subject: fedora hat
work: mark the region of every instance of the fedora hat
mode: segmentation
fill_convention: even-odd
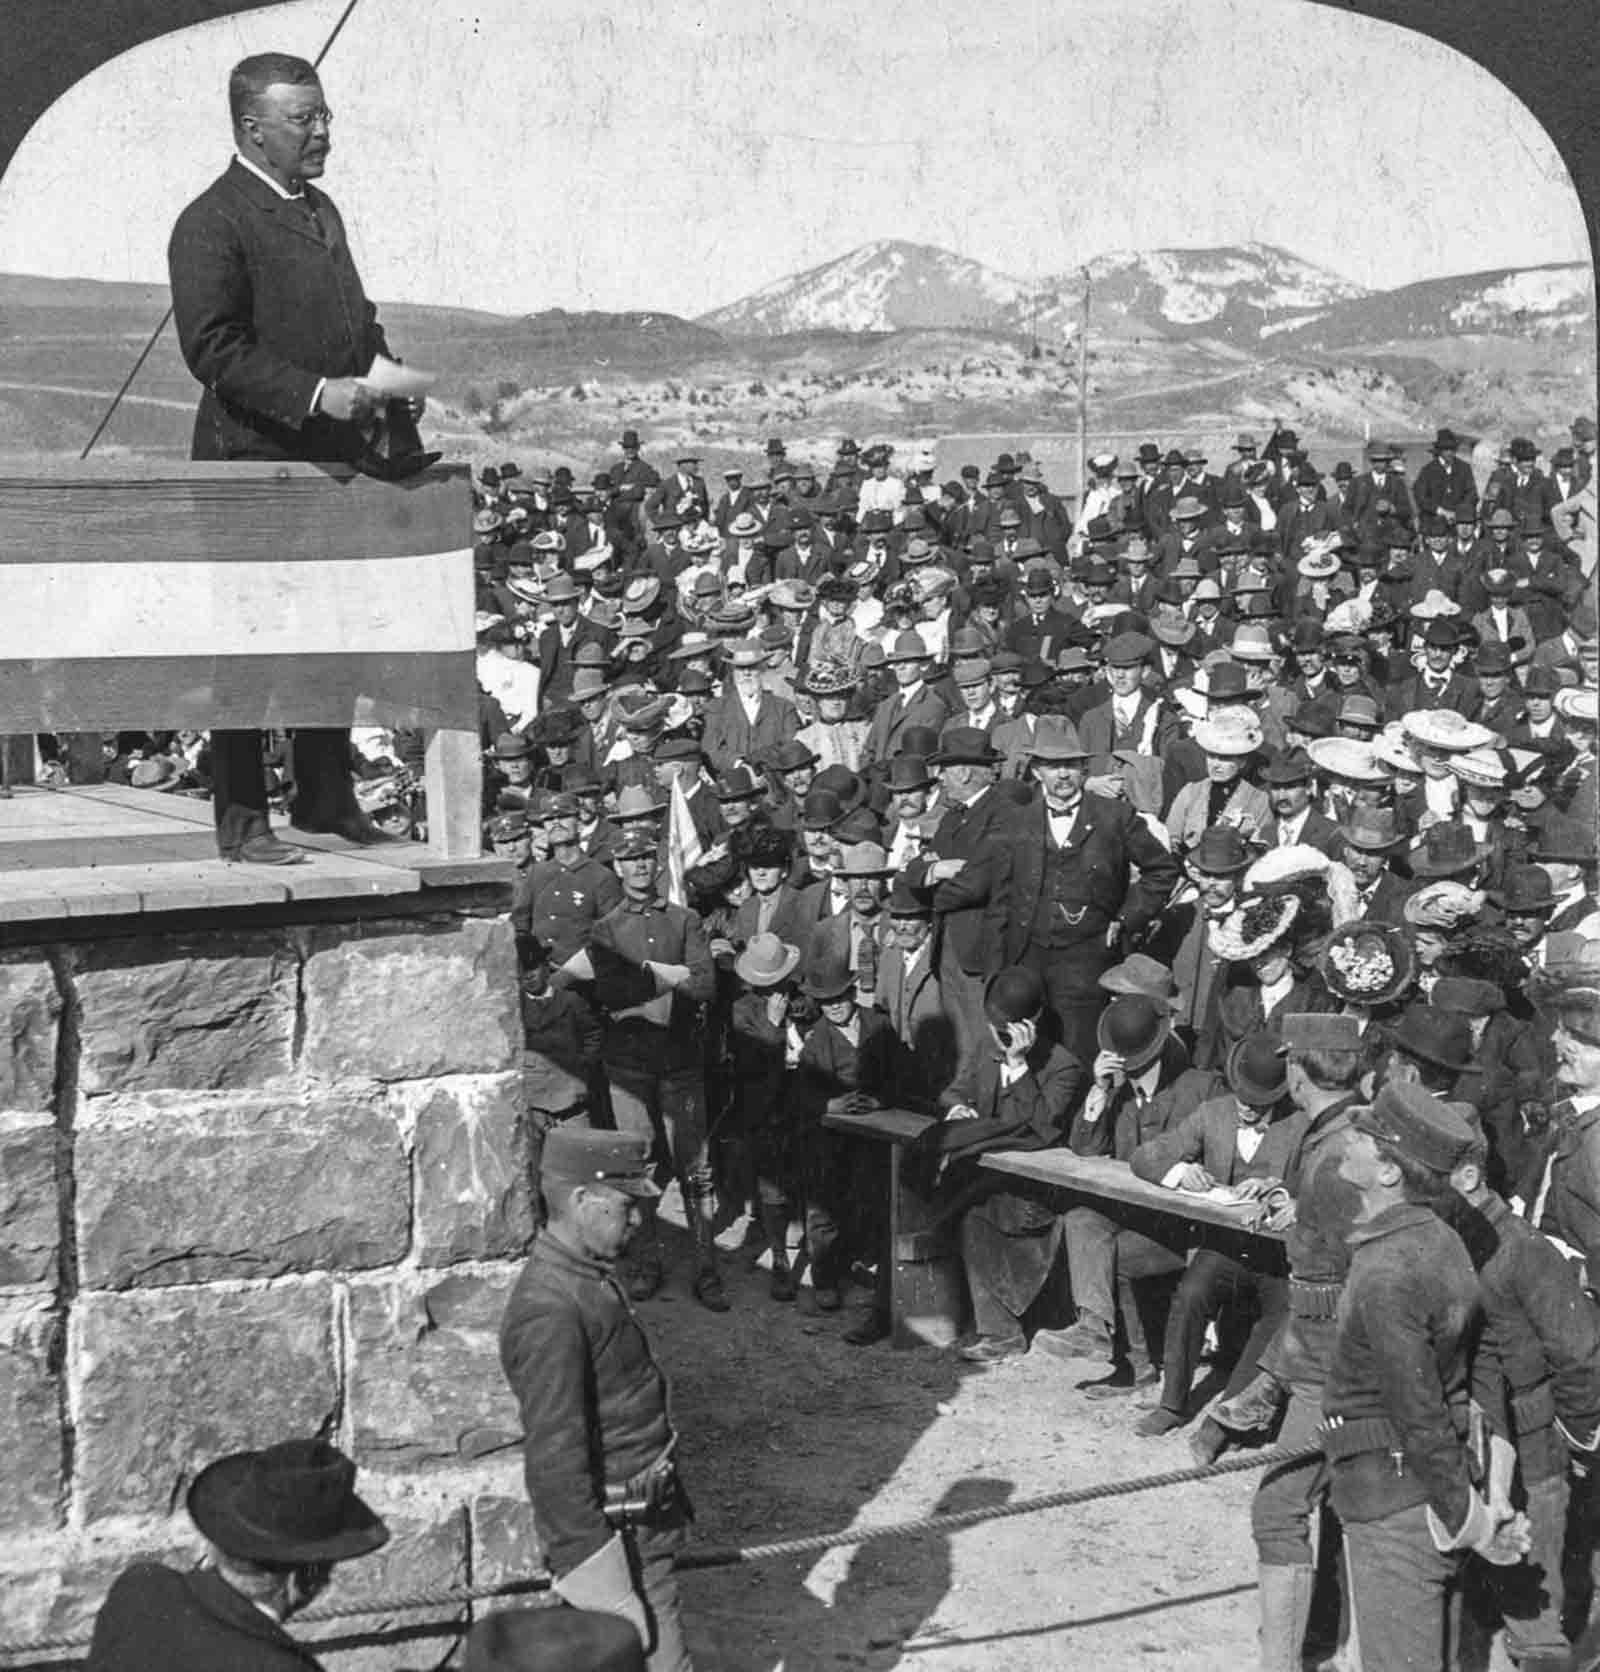
[[[760,799],[765,793],[765,786],[752,773],[748,767],[742,764],[735,764],[716,779],[712,791],[719,802],[728,802]],[[694,751],[693,758],[699,758],[700,746],[696,741],[692,746]]]
[[[1465,1017],[1430,1005],[1412,1004],[1388,1031],[1391,1044],[1406,1055],[1448,1070],[1463,1072],[1472,1064],[1473,1044],[1470,1025]]]
[[[1329,938],[1317,960],[1318,970],[1328,991],[1343,1002],[1370,1007],[1391,1004],[1412,985],[1416,960],[1409,937],[1397,926],[1361,918],[1341,926]]]
[[[1309,782],[1314,772],[1314,766],[1309,756],[1301,749],[1286,749],[1270,762],[1262,776],[1262,781],[1270,787],[1282,787]]]
[[[885,851],[881,844],[871,841],[859,841],[849,845],[843,851],[835,874],[843,878],[860,879],[880,879],[895,875],[896,867],[890,865]]]
[[[820,758],[817,753],[796,739],[789,739],[777,745],[767,763],[772,771],[784,774],[807,767],[814,767]]]
[[[1593,822],[1562,815],[1554,815],[1547,819],[1539,829],[1535,841],[1534,858],[1540,862],[1561,863],[1592,867],[1597,862],[1597,843]]]
[[[931,889],[914,887],[903,872],[894,879],[885,907],[887,913],[890,917],[930,919],[933,912]]]
[[[1252,862],[1250,853],[1241,833],[1235,826],[1213,825],[1204,830],[1185,856],[1188,866],[1209,875],[1224,876],[1241,874]]]
[[[980,728],[959,726],[948,727],[941,735],[938,750],[928,763],[935,767],[962,765],[995,765],[1005,758],[994,747],[988,733]]]
[[[495,760],[505,762],[530,758],[536,752],[533,743],[524,735],[508,733],[496,737],[492,752]]]
[[[1253,1108],[1268,1108],[1280,1102],[1287,1095],[1287,1048],[1277,1035],[1261,1030],[1239,1039],[1229,1051],[1225,1061],[1225,1077],[1230,1088],[1239,1101]]]
[[[381,1519],[355,1492],[356,1465],[337,1448],[320,1439],[293,1439],[259,1450],[231,1454],[212,1463],[198,1474],[187,1495],[188,1514],[201,1533],[223,1553],[246,1560],[287,1565],[335,1562],[371,1553],[386,1544],[390,1533]]]
[[[169,792],[177,788],[183,776],[183,767],[171,754],[162,753],[134,762],[129,770],[129,784],[131,788]]]
[[[1076,730],[1068,720],[1059,716],[1046,715],[1039,718],[1028,754],[1030,759],[1048,764],[1074,764],[1090,759],[1090,752],[1083,747]]]
[[[1405,845],[1406,839],[1393,809],[1377,809],[1356,806],[1340,824],[1339,831],[1346,846],[1370,853],[1390,853]]]
[[[1211,924],[1209,930],[1210,947],[1216,956],[1225,961],[1244,961],[1266,952],[1286,935],[1298,914],[1300,901],[1293,892],[1259,897],[1237,907],[1223,920]]]
[[[789,977],[800,963],[801,953],[798,947],[786,943],[774,933],[761,933],[754,936],[735,960],[734,971],[747,985],[757,988],[772,988]]]
[[[1490,891],[1489,897],[1504,913],[1518,915],[1549,914],[1555,912],[1556,902],[1553,886],[1548,873],[1539,864],[1508,868],[1500,889]]]
[[[1150,620],[1150,632],[1157,641],[1172,648],[1179,648],[1188,643],[1194,638],[1198,630],[1195,623],[1174,606],[1164,605],[1153,613]]]
[[[1142,993],[1130,993],[1114,997],[1101,1013],[1097,1023],[1097,1042],[1100,1049],[1121,1056],[1125,1073],[1135,1074],[1147,1067],[1159,1056],[1171,1032],[1172,1019],[1169,1007]]]
[[[892,663],[924,661],[931,659],[931,652],[924,639],[917,632],[908,630],[897,634],[891,646],[885,653],[885,661]]]
[[[815,945],[802,979],[805,992],[820,1003],[827,1003],[853,993],[856,986],[856,977],[844,956],[819,945]]]
[[[650,790],[639,784],[628,784],[620,790],[612,816],[613,823],[657,817],[666,811],[666,803],[656,799]]]
[[[1228,647],[1229,653],[1236,661],[1266,662],[1272,660],[1276,654],[1268,627],[1254,622],[1240,625]]]

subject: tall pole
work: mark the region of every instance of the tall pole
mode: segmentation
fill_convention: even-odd
[[[1078,431],[1077,460],[1078,502],[1080,510],[1084,502],[1087,481],[1089,336],[1091,301],[1091,283],[1089,267],[1085,266],[1082,271],[1083,291],[1078,362]]]

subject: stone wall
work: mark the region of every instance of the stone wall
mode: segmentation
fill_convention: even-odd
[[[134,935],[41,935],[0,954],[0,1264],[0,1641],[84,1637],[109,1579],[136,1553],[186,1560],[197,1545],[182,1502],[195,1469],[221,1453],[324,1428],[358,1459],[364,1491],[391,1523],[395,1538],[378,1557],[339,1571],[327,1603],[383,1599],[537,1570],[514,1437],[518,1418],[497,1366],[497,1320],[532,1231],[520,1091],[514,943],[495,896],[439,890],[373,918],[330,902],[320,920],[250,927],[146,927]],[[336,1666],[378,1668],[438,1658],[414,1645],[332,1651]],[[338,1633],[438,1619],[426,1613],[341,1621]]]

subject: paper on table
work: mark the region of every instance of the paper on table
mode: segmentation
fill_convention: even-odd
[[[436,381],[435,376],[401,364],[381,354],[375,356],[371,368],[359,381],[366,386],[389,399],[412,399],[425,396]]]

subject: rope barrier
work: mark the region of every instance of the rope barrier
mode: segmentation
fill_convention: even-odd
[[[1272,1448],[1220,1462],[1060,1491],[996,1505],[740,1547],[716,1547],[685,1553],[675,1561],[678,1571],[705,1571],[826,1551],[833,1548],[955,1531],[992,1521],[1117,1498],[1321,1457],[1320,1445],[1297,1448]],[[376,1615],[453,1608],[476,1602],[542,1594],[552,1587],[548,1576],[521,1580],[455,1588],[310,1610],[296,1619],[298,1624],[315,1625]],[[87,1638],[53,1638],[22,1642],[0,1642],[0,1661],[80,1654],[88,1648]]]

